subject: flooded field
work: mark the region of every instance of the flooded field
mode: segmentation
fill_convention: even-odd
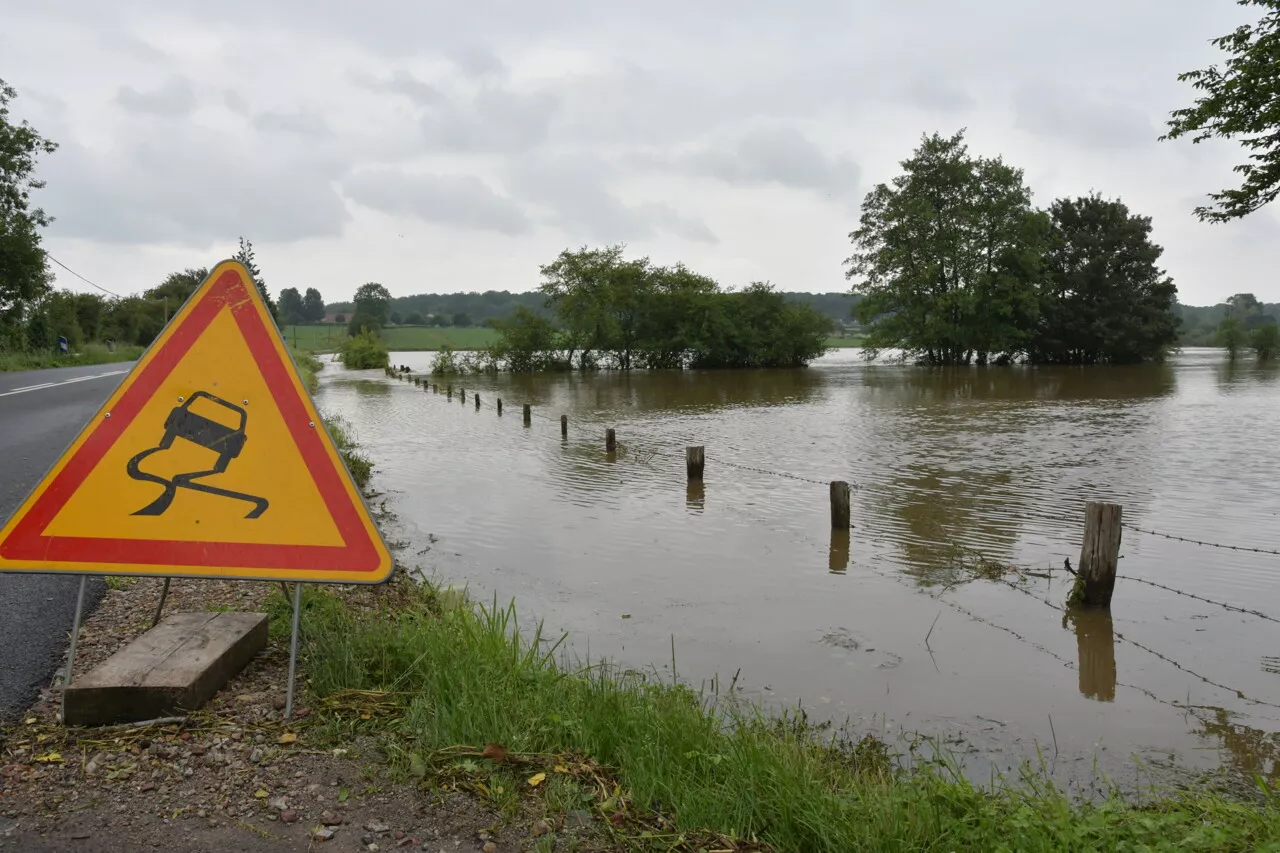
[[[894,737],[903,732],[945,737],[974,771],[1013,768],[1040,749],[1059,774],[1088,775],[1094,766],[1132,784],[1135,762],[1231,768],[1280,778],[1280,624],[1140,582],[1147,581],[1280,619],[1280,555],[1200,546],[1126,528],[1112,617],[1065,618],[1060,609],[1071,583],[1062,562],[1078,559],[1086,499],[1121,502],[1126,523],[1143,530],[1234,546],[1280,550],[1280,369],[1227,363],[1219,350],[1187,350],[1166,365],[1107,369],[937,369],[868,364],[850,350],[834,352],[804,371],[455,378],[468,391],[465,405],[374,372],[323,371],[320,407],[347,418],[375,464],[407,559],[482,596],[515,597],[524,611],[574,635],[576,652],[670,673],[673,641],[679,677],[694,683],[716,676],[753,696]],[[828,481],[851,482],[853,527],[847,538],[829,530]],[[687,487],[683,452],[686,445],[706,445],[704,486]],[[426,373],[432,353],[398,353],[391,360]],[[618,452],[604,450],[607,427],[617,429]],[[520,406],[528,402],[536,415],[523,427]],[[568,439],[560,438],[560,414],[569,417]]]

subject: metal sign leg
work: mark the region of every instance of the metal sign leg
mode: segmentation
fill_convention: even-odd
[[[285,721],[292,720],[295,686],[295,679],[301,607],[302,584],[296,582],[294,592],[291,644],[287,694],[285,713]]]
[[[165,602],[170,588],[171,578],[165,577],[162,592],[152,623],[152,627],[156,626],[160,620]]]
[[[77,597],[66,670],[63,687],[61,713],[62,719],[65,724],[65,712],[66,690],[71,685],[74,668],[78,635],[82,617],[85,591],[87,579],[87,575],[81,575]]]

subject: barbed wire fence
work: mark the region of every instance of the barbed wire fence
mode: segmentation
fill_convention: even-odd
[[[1209,686],[1231,693],[1246,703],[1280,709],[1280,704],[1252,697],[1243,691],[1211,679],[1164,654],[1114,629],[1113,634],[1117,639],[1159,659]],[[1280,624],[1280,619],[1256,609],[1242,607],[1132,575],[1117,574],[1115,578],[1145,585],[1233,612]],[[1018,632],[943,597],[955,584],[946,587],[935,597],[945,605],[980,623],[1001,631],[1051,657],[1069,668],[1078,669],[1077,664]],[[1134,532],[1202,547],[1280,557],[1280,549],[1224,544],[1161,532],[1122,521],[1121,527]],[[828,488],[832,481],[735,462],[709,453],[706,460],[730,468]],[[684,451],[665,447],[638,448],[644,442],[630,435],[622,446],[639,449],[637,459],[643,463],[656,457],[684,459]],[[982,577],[997,582],[1031,598],[1067,617],[1071,610],[1037,595],[1025,586],[985,572]],[[1117,681],[1116,685],[1135,690],[1160,703],[1186,711],[1186,704],[1163,699],[1145,687]],[[416,377],[389,370],[388,375],[408,381],[429,391],[432,385],[429,377]],[[559,417],[546,414],[532,405],[528,413],[533,418],[564,427]],[[498,409],[500,397],[481,398],[480,408]],[[587,429],[580,421],[571,421],[568,426],[579,433]],[[1076,524],[1076,520],[1058,517],[1063,524]],[[847,480],[854,491],[865,487]],[[440,387],[439,394],[447,396],[446,388]],[[464,397],[460,402],[464,405],[471,403]],[[459,394],[466,394],[460,386]]]

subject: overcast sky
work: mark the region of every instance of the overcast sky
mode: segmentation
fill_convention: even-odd
[[[1190,212],[1206,193],[1234,184],[1230,169],[1242,156],[1234,144],[1158,143],[1168,112],[1193,98],[1175,75],[1219,60],[1209,40],[1256,16],[1227,0],[1081,0],[1073,4],[999,0],[862,0],[575,2],[568,0],[400,0],[141,1],[0,0],[0,76],[20,91],[15,111],[62,147],[42,162],[40,203],[57,218],[44,239],[54,257],[103,286],[124,294],[155,285],[172,269],[210,264],[231,254],[241,233],[253,240],[269,288],[316,286],[329,302],[347,298],[363,281],[381,281],[394,294],[536,287],[539,267],[565,248],[619,242],[663,264],[681,261],[729,286],[767,279],[788,290],[846,290],[842,267],[861,198],[873,184],[891,179],[923,133],[967,128],[971,152],[1004,157],[1024,170],[1038,204],[1096,189],[1151,217],[1182,302],[1207,305],[1241,290],[1278,302],[1279,207],[1228,225],[1201,224]],[[57,267],[59,285],[89,289]]]

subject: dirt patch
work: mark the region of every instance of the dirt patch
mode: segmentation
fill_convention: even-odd
[[[25,715],[0,735],[0,851],[129,851],[155,849],[202,851],[382,850],[485,851],[613,849],[590,839],[592,816],[583,814],[577,831],[565,819],[526,808],[499,810],[475,795],[434,781],[398,779],[373,737],[337,746],[314,728],[304,666],[298,672],[299,695],[294,720],[284,721],[289,636],[277,626],[267,647],[203,709],[179,721],[145,727],[63,728],[58,721],[62,673]],[[161,581],[116,579],[80,634],[75,673],[84,673],[148,629],[159,597]],[[173,581],[165,611],[263,611],[275,587],[262,583]],[[385,587],[342,587],[339,594],[350,607],[385,608],[411,592],[413,581],[400,571]]]

